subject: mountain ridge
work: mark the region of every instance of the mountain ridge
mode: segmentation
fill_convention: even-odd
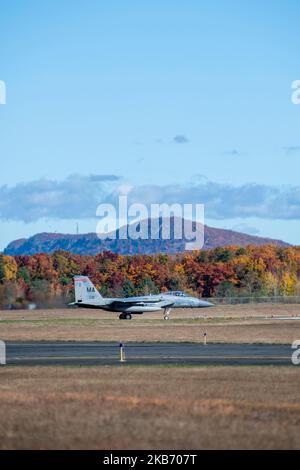
[[[44,232],[36,234],[28,238],[21,238],[13,241],[8,244],[3,253],[7,255],[32,255],[38,253],[52,253],[59,250],[69,251],[75,254],[86,255],[93,255],[105,251],[110,251],[124,255],[165,253],[172,254],[186,251],[185,245],[188,240],[182,239],[179,240],[174,238],[174,234],[171,228],[171,236],[169,240],[163,239],[160,230],[158,239],[119,239],[120,230],[116,230],[116,239],[99,239],[96,233],[92,232],[84,234],[74,234],[52,233]],[[218,247],[233,245],[244,247],[248,245],[257,245],[272,244],[277,246],[286,247],[291,245],[281,240],[247,234],[231,230],[211,227],[204,225],[204,243],[202,249],[206,250]],[[193,230],[203,225],[193,222]],[[148,226],[154,220],[148,219]]]

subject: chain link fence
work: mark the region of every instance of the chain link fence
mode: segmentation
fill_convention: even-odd
[[[223,297],[225,298],[217,297],[206,299],[217,305],[225,305],[246,304],[256,304],[260,303],[281,304],[300,304],[300,296],[269,296],[261,297],[252,296],[248,297]]]

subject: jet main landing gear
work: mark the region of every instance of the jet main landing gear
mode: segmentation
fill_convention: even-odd
[[[164,310],[164,320],[169,320],[170,318],[170,316],[171,308],[167,308],[165,309]]]
[[[131,314],[129,313],[122,313],[119,315],[119,319],[122,320],[131,320],[132,318]]]

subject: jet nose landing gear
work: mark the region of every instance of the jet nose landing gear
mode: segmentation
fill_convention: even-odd
[[[122,320],[131,320],[132,318],[131,314],[129,313],[122,313],[119,315],[119,319]]]

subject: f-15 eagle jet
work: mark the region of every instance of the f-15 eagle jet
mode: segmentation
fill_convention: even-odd
[[[123,298],[103,298],[87,276],[74,276],[75,292],[75,302],[68,305],[76,305],[85,308],[97,308],[108,311],[115,312],[120,312],[119,318],[129,320],[132,318],[132,314],[141,314],[145,312],[163,311],[165,321],[169,319],[170,312],[172,308],[200,308],[213,306],[212,303],[190,296],[180,291],[167,292],[156,295],[152,295]]]

